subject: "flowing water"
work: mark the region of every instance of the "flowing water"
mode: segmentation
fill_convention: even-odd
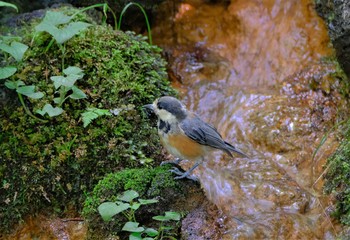
[[[333,129],[345,102],[335,88],[340,84],[333,76],[337,69],[334,63],[326,60],[333,54],[324,22],[317,16],[312,1],[304,0],[234,0],[230,2],[212,3],[202,0],[164,2],[164,10],[157,18],[153,33],[155,43],[164,48],[170,64],[169,72],[175,86],[180,92],[181,98],[191,110],[195,111],[205,120],[216,126],[225,139],[249,155],[249,158],[238,158],[232,159],[220,152],[216,152],[209,156],[206,162],[195,171],[208,198],[220,208],[226,217],[224,223],[226,231],[223,235],[222,239],[334,239],[342,228],[329,217],[332,206],[332,199],[322,193],[322,176],[326,159],[336,148],[338,143]],[[319,144],[325,136],[328,136],[323,144]],[[191,164],[186,162],[184,167],[188,168]]]

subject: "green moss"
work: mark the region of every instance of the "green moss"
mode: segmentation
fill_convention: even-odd
[[[12,224],[20,220],[24,215],[31,214],[43,208],[63,209],[72,204],[79,210],[85,198],[84,193],[91,191],[94,185],[106,174],[128,168],[150,167],[159,164],[161,156],[158,136],[155,129],[150,127],[149,122],[144,116],[141,106],[162,95],[175,95],[174,91],[169,85],[165,68],[166,63],[160,56],[160,49],[140,40],[142,37],[113,30],[112,28],[95,25],[67,42],[65,60],[66,66],[78,66],[84,70],[84,78],[77,82],[78,87],[84,91],[88,97],[83,100],[67,99],[63,105],[64,113],[54,118],[47,117],[48,123],[38,122],[26,114],[15,93],[10,105],[0,108],[0,174],[1,178],[0,193],[0,230],[6,230]],[[45,94],[44,98],[37,100],[25,98],[26,106],[33,112],[41,108],[47,103],[53,104],[55,90],[50,76],[61,75],[61,53],[55,43],[46,53],[45,49],[49,43],[50,37],[44,33],[36,37],[26,54],[23,62],[18,65],[18,71],[11,80],[21,79],[28,85],[34,85]],[[111,109],[117,108],[124,109],[117,116],[97,118],[87,128],[83,128],[81,113],[88,107]],[[33,36],[26,36],[27,45]],[[2,81],[0,88],[5,89]]]
[[[326,180],[324,189],[326,193],[333,193],[336,198],[336,209],[333,214],[337,218],[344,224],[350,225],[350,120],[347,124],[347,130],[344,139],[335,154],[328,159],[328,170],[325,176]]]
[[[100,239],[112,233],[117,234],[121,231],[121,228],[127,220],[122,214],[116,215],[112,222],[104,222],[97,212],[97,208],[102,202],[109,201],[116,201],[118,195],[119,195],[126,190],[135,190],[140,194],[140,198],[147,199],[155,198],[162,199],[169,197],[169,191],[179,192],[182,187],[179,181],[175,181],[172,174],[168,171],[169,167],[159,167],[152,169],[148,169],[144,168],[140,169],[129,169],[114,173],[109,174],[97,184],[91,194],[86,200],[84,205],[83,214],[85,218],[89,223],[89,239]],[[160,205],[163,203],[158,203],[156,204],[148,205],[146,215],[142,210],[135,212],[137,213],[136,218],[141,224],[145,224],[149,226],[150,221],[152,221],[151,217],[158,214],[162,214]]]

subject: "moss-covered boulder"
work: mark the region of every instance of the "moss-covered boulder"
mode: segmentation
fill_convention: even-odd
[[[84,193],[89,192],[93,187],[105,174],[119,171],[125,168],[148,167],[158,164],[155,159],[159,159],[161,155],[156,131],[143,116],[141,106],[162,95],[173,95],[174,91],[170,88],[165,69],[165,62],[160,55],[160,49],[145,42],[142,37],[114,30],[106,26],[93,25],[65,43],[64,68],[71,66],[81,67],[85,75],[75,83],[88,97],[84,99],[67,98],[62,105],[63,113],[55,117],[41,116],[46,122],[39,121],[29,116],[19,102],[16,94],[7,94],[7,102],[0,109],[0,203],[0,233],[28,214],[48,207],[62,213],[66,208],[73,206],[79,209],[85,197]],[[47,52],[52,37],[46,33],[39,33],[31,44],[33,35],[25,36],[24,41],[29,47],[22,62],[17,64],[18,72],[8,80],[21,80],[27,85],[34,85],[36,90],[46,94],[40,99],[24,98],[25,105],[33,113],[43,108],[45,104],[53,104],[58,94],[50,77],[62,75],[62,51],[54,42]],[[99,117],[84,129],[81,115],[87,108],[116,109],[116,115]],[[0,80],[0,90],[4,93],[8,93],[4,85],[4,81]],[[0,63],[7,64],[6,60]]]

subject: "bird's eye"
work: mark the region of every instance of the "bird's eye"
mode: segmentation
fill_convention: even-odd
[[[157,108],[160,110],[163,109],[163,103],[162,105],[159,101],[157,104]]]

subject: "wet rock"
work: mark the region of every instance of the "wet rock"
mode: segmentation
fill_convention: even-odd
[[[181,231],[182,239],[191,240],[202,240],[221,239],[224,229],[221,222],[224,220],[224,217],[220,216],[220,212],[215,205],[203,199],[203,201],[200,206],[195,209],[191,212],[182,220],[182,226]]]
[[[84,222],[81,218],[76,218],[62,219],[55,217],[50,217],[43,215],[39,215],[35,216],[29,217],[25,220],[25,223],[17,227],[18,228],[16,232],[10,235],[4,236],[0,235],[1,239],[7,240],[18,239],[24,240],[39,239],[48,239],[71,240],[76,240],[85,239],[87,228],[86,224]]]

